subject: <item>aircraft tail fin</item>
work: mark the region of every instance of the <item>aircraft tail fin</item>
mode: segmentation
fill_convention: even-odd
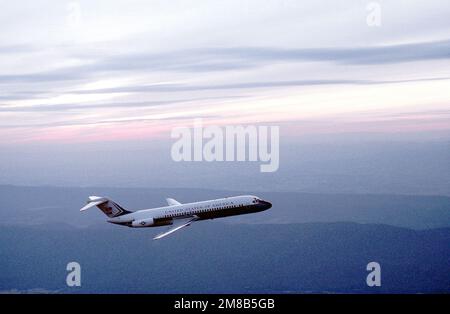
[[[83,211],[95,206],[96,206],[106,215],[111,218],[131,213],[132,212],[125,209],[118,204],[111,200],[105,197],[93,196],[89,196],[87,203],[84,207],[79,210]]]

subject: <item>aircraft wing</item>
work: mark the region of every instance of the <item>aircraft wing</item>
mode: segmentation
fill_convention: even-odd
[[[176,205],[180,205],[182,204],[174,199],[170,198],[166,198],[166,200],[169,206]]]
[[[196,216],[185,219],[181,219],[179,220],[180,222],[175,225],[171,228],[165,232],[159,234],[153,238],[155,240],[160,239],[175,232],[176,231],[188,226],[193,222],[197,220],[199,218]]]

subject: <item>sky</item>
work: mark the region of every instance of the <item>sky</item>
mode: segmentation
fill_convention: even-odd
[[[5,1],[0,0],[0,184],[29,185],[149,187],[199,187],[248,191],[281,191],[434,194],[449,194],[450,91],[450,7],[447,1],[388,1],[344,0],[297,1],[291,0],[265,1]],[[171,157],[172,129],[182,126],[192,127],[199,117],[205,126],[261,125],[278,126],[280,134],[279,170],[272,173],[260,173],[261,162],[175,162]]]
[[[312,1],[308,3],[290,0],[275,1],[2,1],[0,43],[0,144],[96,142],[169,137],[171,127],[192,124],[193,118],[203,118],[205,124],[262,124],[282,126],[281,134],[285,136],[346,132],[380,132],[393,133],[449,130],[450,122],[450,7],[446,1]]]

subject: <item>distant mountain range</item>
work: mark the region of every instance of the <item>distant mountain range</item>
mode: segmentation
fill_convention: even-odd
[[[30,225],[54,223],[64,223],[76,226],[87,226],[102,222],[106,219],[101,212],[94,210],[82,213],[77,210],[82,207],[89,195],[108,196],[126,208],[137,209],[165,206],[165,197],[172,197],[181,202],[189,202],[242,194],[255,194],[271,201],[274,205],[272,209],[256,215],[237,216],[223,221],[230,223],[266,223],[275,224],[315,222],[350,222],[384,224],[415,229],[425,229],[450,227],[450,197],[442,196],[377,195],[351,194],[316,194],[288,192],[221,191],[217,190],[187,189],[103,188],[92,187],[88,188],[31,187],[0,186],[0,213],[2,217],[0,224],[26,224]]]
[[[197,223],[182,231],[160,241],[151,240],[156,230],[148,229],[132,230],[127,228],[103,224],[82,229],[65,225],[17,226],[1,227],[0,232],[0,245],[2,252],[0,263],[0,291],[7,292],[28,291],[70,293],[222,293],[310,293],[314,292],[329,293],[409,293],[450,292],[450,278],[447,273],[450,268],[450,229],[441,229],[417,231],[383,225],[344,223],[273,224],[256,225],[229,224],[214,221]],[[73,261],[80,263],[82,272],[81,288],[68,288],[65,283],[67,263]],[[373,260],[381,265],[381,287],[367,287],[366,282],[366,265]]]
[[[252,192],[229,192],[209,190],[179,189],[60,188],[0,186],[0,248],[2,256],[0,260],[0,292],[9,293],[114,293],[314,293],[424,293],[439,292],[450,293],[450,198],[437,196],[362,195],[286,193],[254,193],[273,202],[273,208],[263,213],[195,223],[191,226],[162,240],[153,242],[152,238],[162,228],[131,229],[106,223],[104,214],[95,209],[82,214],[78,211],[89,194],[108,195],[127,208],[135,209],[164,205],[164,197],[173,197],[180,201],[185,202]],[[80,263],[82,270],[82,285],[79,289],[66,287],[66,264],[72,261]],[[367,287],[366,282],[366,265],[373,260],[381,265],[381,287]]]

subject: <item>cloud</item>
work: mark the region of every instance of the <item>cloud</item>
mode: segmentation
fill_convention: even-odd
[[[112,118],[101,120],[96,120],[94,121],[86,119],[69,119],[60,121],[52,122],[26,123],[21,123],[10,125],[0,125],[0,129],[12,129],[31,128],[35,129],[40,128],[53,128],[57,127],[80,126],[98,126],[105,125],[128,124],[131,126],[137,126],[133,123],[146,122],[150,122],[171,121],[173,122],[186,120],[191,121],[196,118],[212,119],[221,118],[221,115],[211,115],[213,114],[205,115],[206,114],[199,116],[196,112],[191,114],[184,114],[183,116],[165,117],[152,117],[150,114],[144,117],[138,116],[123,118]]]
[[[24,53],[28,53],[36,51],[37,48],[33,46],[29,45],[21,44],[17,44],[19,45],[6,45],[0,46],[0,54],[11,54]]]
[[[367,47],[343,47],[290,49],[286,48],[252,47],[218,48],[196,49],[156,54],[134,54],[111,56],[97,62],[81,67],[85,71],[144,71],[148,70],[163,71],[174,71],[205,72],[253,68],[279,62],[302,62],[307,61],[328,62],[358,65],[363,64],[376,64],[397,63],[426,60],[450,59],[450,39],[439,41],[387,45]]]
[[[45,104],[39,104],[23,106],[15,106],[0,104],[0,112],[56,112],[76,110],[96,109],[129,108],[144,108],[164,106],[172,105],[197,101],[214,100],[241,99],[246,96],[236,96],[228,95],[230,96],[216,97],[204,97],[192,98],[178,99],[159,101],[128,102],[100,103],[78,103],[56,104],[49,105]]]
[[[422,42],[403,44],[382,45],[369,47],[319,48],[291,49],[265,48],[254,48],[250,47],[240,48],[225,48],[210,50],[206,52],[226,58],[236,58],[262,62],[279,61],[277,62],[294,61],[323,61],[356,65],[359,64],[377,64],[396,63],[425,60],[450,59],[450,39],[440,41]]]
[[[64,69],[52,71],[36,73],[12,74],[0,75],[0,83],[40,83],[44,81],[48,82],[55,81],[67,81],[85,78],[86,76],[81,73],[77,73],[76,71],[72,71],[69,67]]]
[[[431,110],[409,111],[405,112],[385,113],[380,113],[377,115],[372,113],[372,116],[374,116],[386,118],[395,118],[393,119],[402,118],[414,118],[428,116],[433,116],[439,118],[439,117],[447,119],[450,114],[450,109],[440,109],[436,110],[430,109]]]
[[[398,44],[367,47],[344,47],[291,49],[285,48],[251,47],[193,49],[161,53],[135,53],[98,57],[94,60],[89,60],[89,64],[67,67],[46,72],[0,75],[0,83],[38,83],[44,81],[67,81],[84,79],[113,72],[127,72],[134,73],[166,71],[179,72],[209,72],[250,69],[271,65],[276,63],[315,62],[329,62],[337,64],[360,65],[370,65],[411,62],[416,61],[450,59],[450,39],[440,41],[422,42],[403,44]]]
[[[164,2],[133,6],[113,3],[106,8],[82,2],[82,19],[76,28],[67,24],[67,7],[41,3],[32,10],[24,10],[22,6],[8,5],[0,14],[6,18],[5,29],[0,35],[0,111],[3,141],[8,141],[15,130],[10,132],[7,128],[28,127],[23,138],[33,133],[33,128],[81,125],[70,130],[82,130],[82,125],[111,124],[127,121],[163,119],[193,114],[204,115],[217,114],[231,120],[241,118],[267,119],[304,118],[305,113],[328,116],[338,111],[345,115],[358,110],[374,112],[396,113],[393,107],[402,106],[406,112],[425,105],[424,110],[445,107],[449,100],[445,92],[450,81],[450,73],[445,66],[450,58],[450,34],[448,30],[447,9],[439,5],[440,1],[425,5],[415,0],[403,11],[404,4],[383,3],[383,26],[378,28],[367,27],[365,4],[346,4],[330,0],[324,3],[303,4],[299,2],[284,4],[235,1],[227,5],[206,3],[193,6],[168,5]],[[131,123],[120,128],[124,131],[135,126]],[[33,14],[38,9],[44,9],[44,15]],[[86,133],[95,132],[96,128],[86,127]],[[231,97],[242,98],[235,101],[228,101]],[[305,108],[294,105],[301,101]],[[154,123],[148,122],[150,130]]]
[[[414,82],[449,80],[450,77],[442,77],[438,78],[426,78],[418,79],[396,80],[353,80],[335,79],[331,80],[327,79],[317,80],[302,80],[280,81],[245,82],[240,83],[201,85],[171,84],[143,85],[128,86],[102,89],[80,90],[71,91],[71,93],[78,94],[95,94],[130,93],[141,93],[164,92],[175,92],[198,91],[217,90],[240,89],[258,89],[263,88],[286,87],[312,86],[319,85],[368,85],[391,84]]]

